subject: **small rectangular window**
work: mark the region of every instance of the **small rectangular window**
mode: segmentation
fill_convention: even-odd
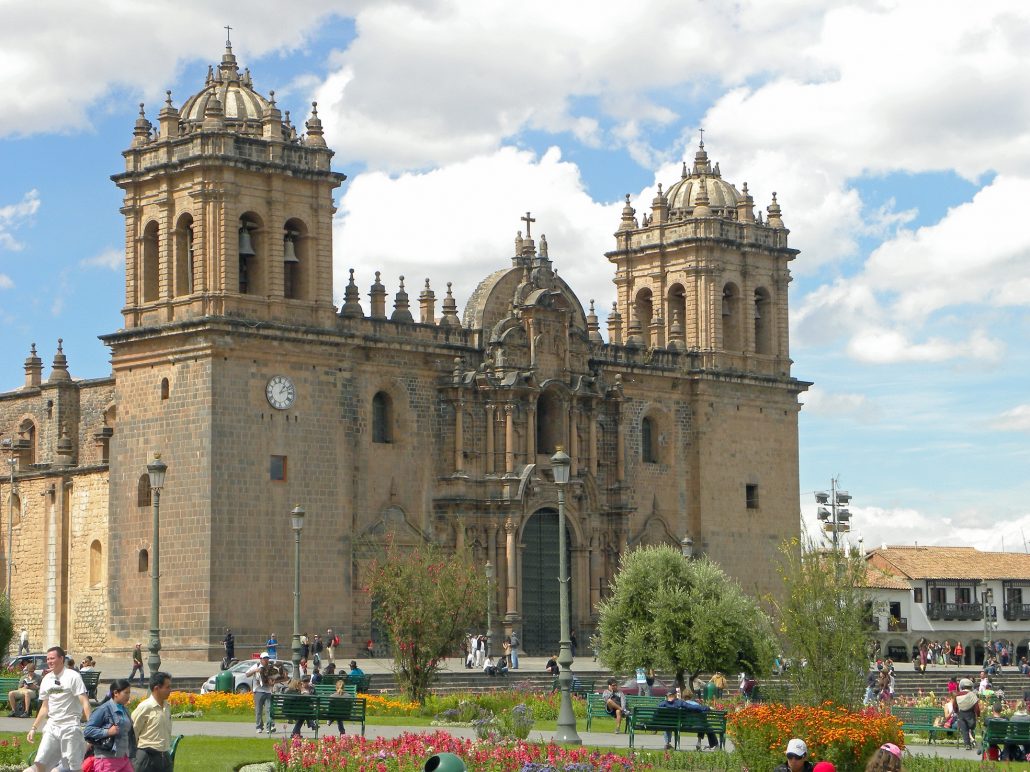
[[[931,602],[936,603],[946,603],[947,601],[946,588],[942,587],[931,588]]]
[[[746,507],[749,509],[759,509],[759,501],[758,484],[746,484]]]
[[[956,588],[955,598],[956,598],[955,602],[959,604],[967,604],[971,603],[971,590],[967,587]]]
[[[923,603],[923,589],[918,587],[913,590],[914,595],[913,599],[915,603]]]
[[[287,477],[287,456],[273,455],[270,459],[270,479],[273,481],[286,481]]]

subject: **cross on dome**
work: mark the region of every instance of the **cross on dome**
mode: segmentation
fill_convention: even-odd
[[[519,219],[526,223],[526,239],[531,238],[531,223],[536,222],[536,219],[531,217],[529,211],[527,211],[525,216]]]

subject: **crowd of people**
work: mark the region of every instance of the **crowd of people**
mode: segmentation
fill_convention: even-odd
[[[462,655],[467,669],[479,669],[489,676],[506,675],[508,670],[517,670],[519,666],[520,641],[517,632],[513,630],[511,634],[504,637],[502,641],[502,654],[495,657],[489,650],[489,639],[487,635],[467,633],[461,644]]]

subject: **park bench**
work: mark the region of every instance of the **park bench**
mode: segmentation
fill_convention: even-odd
[[[582,679],[574,675],[572,681],[570,693],[585,700],[594,690],[596,679]],[[560,681],[558,677],[554,677],[552,681],[552,692],[560,691]]]
[[[4,707],[9,710],[8,693],[19,688],[20,681],[20,677],[2,677],[0,680],[0,698]],[[35,712],[41,704],[37,696],[30,702],[30,711]]]
[[[347,674],[345,681],[347,685],[355,685],[357,693],[368,693],[371,682],[371,675],[365,674],[359,675]]]
[[[935,742],[938,736],[950,736],[958,740],[958,733],[955,727],[934,726],[934,720],[944,718],[944,712],[942,708],[928,707],[915,707],[891,706],[891,715],[901,721],[903,731],[912,732],[927,732],[930,743]]]
[[[632,713],[638,706],[651,707],[657,707],[659,703],[663,701],[661,697],[642,695],[627,695],[626,700],[627,712]]]
[[[85,686],[88,699],[94,702],[98,701],[97,693],[101,672],[96,670],[79,673]]]
[[[725,748],[726,716],[725,711],[716,711],[696,712],[673,707],[649,706],[640,704],[635,708],[629,719],[629,747],[633,749],[635,742],[635,734],[639,731],[672,731],[674,738],[674,748],[679,749],[681,733],[702,733],[713,732],[719,739],[719,748]]]
[[[321,720],[361,723],[363,737],[365,732],[366,702],[365,698],[337,697],[325,694],[313,695],[290,693],[272,694],[270,716],[272,721],[280,720],[292,723],[299,721],[315,723],[317,736]]]
[[[605,701],[601,694],[589,693],[587,697],[586,730],[591,732],[592,718],[610,718],[605,706]]]
[[[993,745],[1003,746],[1007,743],[1021,745],[1030,745],[1030,722],[1024,721],[1013,721],[1002,719],[995,719],[991,718],[986,721],[982,732],[983,736],[981,751],[981,757],[986,760],[989,747]]]
[[[330,683],[322,682],[314,686],[316,696],[317,695],[331,695],[336,693],[336,688],[335,683]],[[356,697],[356,686],[353,684],[349,684],[345,683],[344,687],[344,695],[351,697]]]

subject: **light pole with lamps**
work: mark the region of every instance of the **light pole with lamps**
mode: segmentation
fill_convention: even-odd
[[[11,438],[5,438],[2,443],[4,448],[9,451],[10,479],[9,504],[7,536],[7,563],[5,593],[9,609],[12,595],[11,590],[13,562],[13,527],[15,484],[15,475],[17,464],[17,460],[14,454],[14,446]]]
[[[492,624],[493,610],[493,583],[495,571],[491,562],[487,561],[485,568],[487,583],[487,636],[485,657],[490,658],[494,645],[494,636]]]
[[[161,666],[160,651],[161,647],[159,621],[160,598],[159,581],[160,574],[159,563],[160,498],[168,466],[162,461],[159,454],[155,454],[154,460],[147,466],[152,502],[153,521],[152,528],[152,544],[150,565],[151,569],[151,588],[152,592],[151,603],[148,667],[151,675],[159,671]]]
[[[571,700],[572,675],[571,668],[573,661],[570,635],[569,578],[566,550],[565,499],[565,487],[569,483],[571,459],[559,445],[556,453],[550,458],[557,491],[559,520],[558,524],[560,627],[560,648],[557,662],[561,668],[558,679],[561,693],[560,706],[554,740],[559,743],[580,745],[582,741],[577,732],[576,719]]]
[[[293,654],[292,658],[294,678],[299,680],[301,655],[302,651],[300,637],[300,580],[301,576],[300,565],[300,538],[306,512],[298,504],[290,513],[291,525],[295,538],[295,568],[292,649]]]
[[[984,588],[981,593],[981,602],[983,614],[984,629],[983,636],[983,665],[986,666],[989,653],[989,645],[991,638],[991,633],[993,629],[992,618],[993,591],[987,584],[986,580],[981,580],[982,587]]]

